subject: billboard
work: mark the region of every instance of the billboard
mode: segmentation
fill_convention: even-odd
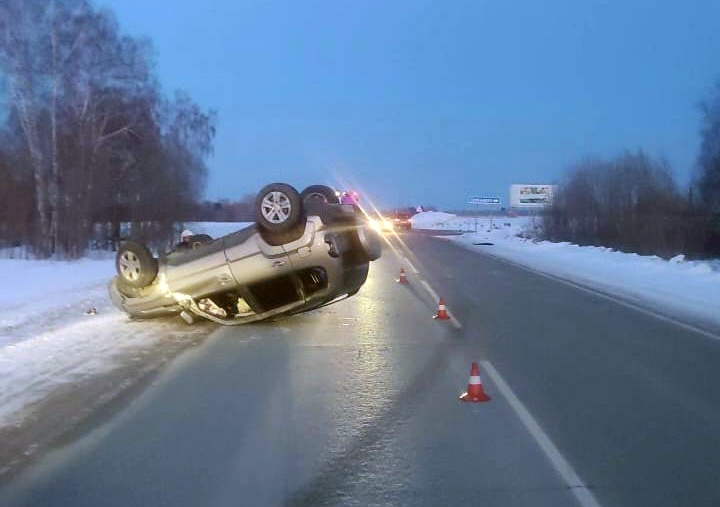
[[[510,188],[510,206],[518,208],[542,208],[552,204],[553,195],[557,187],[556,185],[542,184],[513,184]]]

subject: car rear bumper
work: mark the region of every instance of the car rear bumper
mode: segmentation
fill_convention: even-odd
[[[118,286],[118,277],[116,276],[111,281],[108,288],[111,301],[118,308],[122,310],[132,317],[140,319],[145,318],[151,318],[163,316],[176,315],[182,311],[182,307],[173,299],[171,295],[163,292],[158,284],[156,283],[144,289],[139,289],[137,297],[133,297],[122,293]]]

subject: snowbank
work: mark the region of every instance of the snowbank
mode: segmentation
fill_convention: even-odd
[[[421,212],[412,217],[413,228],[417,229],[436,230],[458,231],[465,232],[490,232],[491,229],[500,230],[509,227],[513,233],[519,233],[527,229],[533,229],[535,222],[539,225],[541,221],[532,217],[481,216],[480,217],[466,216],[458,216],[454,214],[442,212]]]
[[[457,218],[456,216],[448,213],[428,211],[419,213],[412,216],[412,227],[416,229],[445,229],[451,219]]]
[[[55,327],[65,321],[68,316],[77,319],[88,309],[99,306],[107,298],[105,287],[107,283],[114,274],[114,263],[112,259],[96,260],[85,259],[71,262],[0,259],[0,279],[9,290],[0,291],[0,347],[14,343],[45,328]]]

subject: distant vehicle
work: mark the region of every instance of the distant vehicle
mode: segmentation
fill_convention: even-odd
[[[379,259],[381,252],[380,237],[367,226],[363,216],[354,205],[340,204],[334,189],[321,185],[314,185],[299,193],[291,185],[276,183],[266,186],[258,193],[255,206],[256,224],[217,239],[204,235],[192,236],[189,241],[191,247],[168,252],[156,259],[144,245],[129,240],[120,246],[116,259],[117,276],[112,279],[109,289],[112,302],[134,318],[148,318],[167,315],[179,315],[189,323],[200,317],[225,325],[240,324],[308,311],[353,296],[367,279],[369,262]]]
[[[384,217],[381,216],[377,218],[368,218],[367,222],[369,227],[379,233],[389,232],[393,230],[393,225],[391,221]]]
[[[412,228],[411,213],[401,212],[393,212],[391,213],[385,213],[380,215],[375,218],[369,218],[368,222],[371,228],[372,228],[379,232],[388,232],[396,230],[409,230]]]
[[[391,218],[392,223],[394,229],[405,230],[411,230],[412,226],[412,214],[408,213],[400,212],[396,212]]]

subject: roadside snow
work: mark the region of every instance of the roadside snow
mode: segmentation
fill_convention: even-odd
[[[43,400],[60,386],[72,384],[115,369],[172,335],[183,335],[184,324],[165,321],[132,322],[110,303],[107,293],[107,284],[115,273],[114,254],[106,252],[94,257],[71,262],[36,260],[0,259],[0,277],[6,290],[0,291],[0,427],[19,423],[24,409]],[[248,223],[195,223],[187,225],[196,233],[206,233],[216,238],[245,227]]]
[[[84,312],[93,307],[103,306],[107,298],[105,287],[107,283],[114,274],[114,261],[110,259],[100,260],[85,259],[73,262],[0,259],[0,278],[8,290],[0,291],[0,348],[34,336],[40,332],[60,326],[84,316]]]
[[[153,333],[153,326],[143,327],[138,323],[132,323],[119,311],[112,309],[101,315],[89,316],[84,320],[76,321],[60,329],[47,332],[0,349],[0,418],[0,426],[19,423],[22,418],[18,416],[25,408],[41,400],[60,385],[81,382],[99,373],[108,371],[115,367],[117,359],[137,350],[150,346],[160,337]]]
[[[412,227],[416,229],[446,229],[452,227],[456,227],[460,226],[460,221],[462,217],[456,217],[456,215],[443,212],[438,212],[429,211],[412,215]]]
[[[675,315],[694,323],[716,326],[720,325],[720,261],[687,261],[682,254],[667,261],[656,256],[643,256],[633,253],[622,253],[606,247],[586,246],[582,247],[568,243],[539,242],[518,237],[535,225],[530,217],[507,218],[495,216],[491,227],[489,217],[479,217],[478,222],[478,231],[448,238],[459,243],[473,251],[489,254],[512,261],[530,268],[596,288],[606,293],[619,295],[626,299],[671,315]],[[474,230],[474,219],[451,215],[438,222],[435,214],[427,218],[421,213],[413,217],[413,223],[432,224],[424,228],[433,229]]]

